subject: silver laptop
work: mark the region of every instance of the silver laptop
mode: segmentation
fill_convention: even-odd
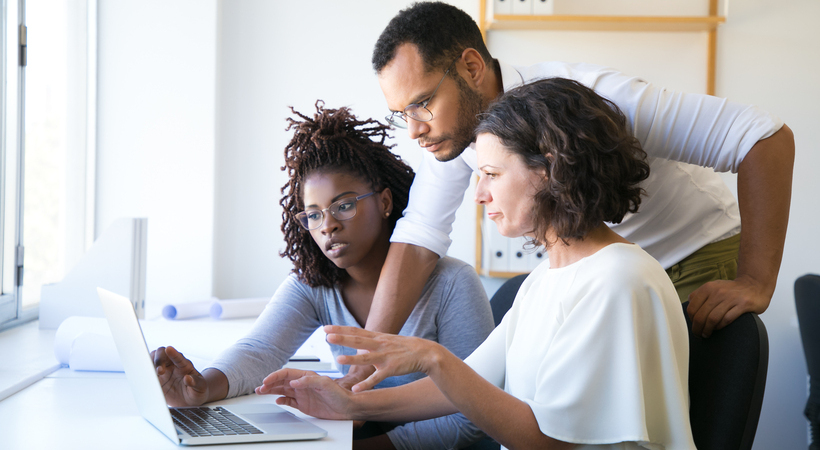
[[[175,443],[186,445],[201,445],[252,442],[283,441],[321,439],[327,435],[326,431],[296,416],[274,404],[252,404],[189,408],[168,408],[137,318],[132,305],[128,299],[98,287],[98,293],[129,383],[141,414],[145,419]]]

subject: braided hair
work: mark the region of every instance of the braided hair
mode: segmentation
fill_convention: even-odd
[[[316,112],[312,118],[291,109],[296,118],[288,118],[287,131],[294,130],[294,135],[284,151],[285,164],[281,169],[286,170],[290,180],[281,188],[282,197],[279,204],[283,207],[281,230],[284,234],[286,249],[279,254],[291,260],[295,266],[292,271],[303,282],[312,287],[322,286],[335,287],[348,275],[346,271],[337,267],[325,256],[308,231],[301,226],[296,214],[304,210],[302,194],[304,183],[308,176],[315,173],[349,173],[370,183],[376,192],[388,187],[392,194],[393,208],[388,218],[391,233],[407,205],[410,187],[414,177],[414,171],[389,149],[393,147],[385,144],[389,127],[373,119],[357,120],[349,108],[325,109],[323,101],[317,100]]]

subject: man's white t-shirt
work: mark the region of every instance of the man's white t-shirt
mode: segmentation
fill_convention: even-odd
[[[620,224],[610,224],[613,230],[630,241],[636,243],[668,268],[707,244],[732,236],[740,232],[740,220],[737,201],[716,172],[735,172],[746,154],[756,142],[770,136],[782,127],[782,121],[758,108],[711,96],[673,92],[605,67],[587,64],[550,62],[519,69],[500,62],[505,91],[525,83],[545,78],[562,77],[576,80],[589,87],[618,106],[626,115],[633,134],[648,154],[651,175],[641,186],[647,191],[637,214],[628,214]],[[422,246],[442,256],[447,252],[455,214],[477,168],[475,151],[472,147],[450,162],[440,162],[426,151],[412,187],[408,206],[390,241]]]
[[[689,345],[686,324],[675,289],[660,264],[636,245],[616,243],[566,267],[551,269],[548,260],[541,264],[524,281],[509,311],[491,334],[465,361],[482,377],[529,405],[543,434],[560,440],[580,444],[579,449],[694,449],[689,419],[688,374]]]

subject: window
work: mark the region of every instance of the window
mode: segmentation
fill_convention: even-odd
[[[96,0],[1,0],[3,17],[2,100],[2,168],[0,214],[2,260],[0,308],[0,327],[37,318],[41,285],[60,281],[93,241],[94,114]]]

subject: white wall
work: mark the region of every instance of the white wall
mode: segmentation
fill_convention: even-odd
[[[98,108],[97,205],[96,226],[97,236],[118,217],[148,217],[148,235],[146,301],[149,315],[167,301],[208,298],[211,294],[213,265],[214,129],[216,54],[216,2],[197,0],[175,1],[147,0],[123,2],[100,0],[98,11]]]
[[[329,107],[348,106],[359,116],[381,118],[387,110],[369,63],[372,46],[388,19],[410,2],[397,0],[272,2],[259,0],[100,3],[100,227],[121,215],[149,216],[149,298],[214,294],[222,298],[271,295],[291,266],[277,255],[281,247],[279,189],[286,181],[280,170],[283,149],[290,136],[284,131],[289,104],[310,115],[316,98],[324,99]],[[771,350],[767,392],[755,449],[806,447],[806,428],[801,413],[805,400],[805,369],[796,324],[792,291],[794,279],[807,272],[820,272],[820,250],[815,231],[820,215],[810,202],[820,189],[820,179],[813,172],[820,164],[818,119],[820,31],[814,22],[820,15],[820,4],[815,0],[748,0],[730,3],[727,23],[719,28],[717,76],[717,94],[761,106],[781,116],[796,133],[797,155],[790,227],[777,291],[763,319],[769,329]],[[497,31],[489,36],[490,50],[514,65],[551,59],[590,62],[612,66],[671,88],[699,92],[705,90],[705,34],[609,33]],[[473,262],[474,212],[469,191],[457,221],[451,254]],[[706,2],[626,0],[622,4],[656,13],[704,14]],[[555,7],[610,14],[615,3],[602,0],[566,0]],[[396,151],[415,166],[421,154],[415,143],[398,131]],[[460,0],[451,2],[477,17],[478,0]]]
[[[795,131],[796,155],[789,229],[777,288],[769,310],[761,316],[768,328],[771,348],[767,389],[758,437],[754,449],[806,448],[806,428],[802,413],[806,397],[806,369],[795,316],[793,285],[796,278],[808,272],[820,273],[820,243],[817,238],[817,225],[820,221],[820,213],[815,205],[820,186],[816,171],[820,164],[818,149],[820,131],[817,104],[820,99],[820,87],[816,81],[820,66],[820,31],[815,23],[820,14],[820,2],[809,0],[776,1],[772,0],[748,0],[730,3],[728,22],[721,27],[718,44],[717,93],[740,101],[756,104],[779,115]]]
[[[217,108],[216,207],[214,257],[214,292],[217,297],[270,296],[291,269],[290,262],[277,256],[282,247],[280,189],[288,180],[280,168],[283,164],[283,151],[291,136],[285,129],[290,106],[307,115],[313,115],[315,101],[322,98],[329,107],[349,106],[360,117],[384,118],[387,109],[370,62],[372,48],[380,32],[392,16],[410,2],[377,0],[350,2],[324,1],[274,2],[261,0],[219,2],[219,40]],[[458,218],[470,233],[459,233],[453,251],[469,262],[473,260],[474,232],[463,212]],[[401,132],[397,132],[397,152],[415,167],[420,160],[421,150]],[[477,10],[477,2],[470,0],[456,3],[467,11]]]

